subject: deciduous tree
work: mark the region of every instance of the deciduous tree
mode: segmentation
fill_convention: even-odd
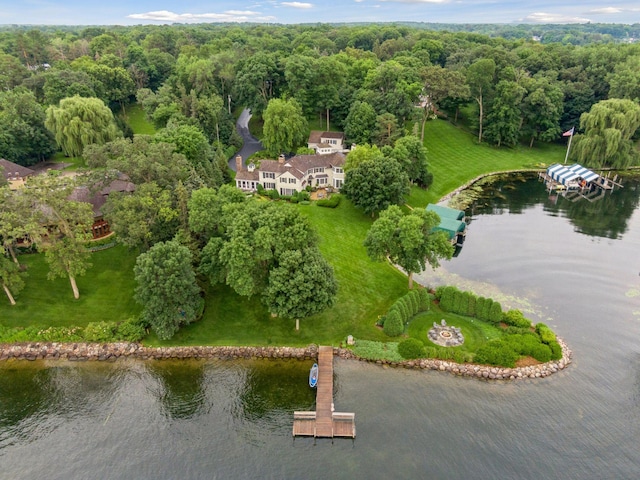
[[[278,99],[272,99],[263,114],[264,123],[263,130],[263,143],[267,151],[272,155],[276,156],[280,154],[294,152],[301,145],[305,142],[307,131],[307,121],[303,114],[300,106],[295,99],[286,100]]]
[[[148,323],[161,340],[171,339],[181,326],[196,321],[202,305],[203,300],[200,296],[200,289],[197,284],[191,261],[191,254],[188,248],[174,241],[157,243],[147,252],[142,254],[137,258],[134,272],[137,285],[135,289],[135,300],[143,306],[141,318]]]
[[[364,242],[368,255],[376,261],[383,261],[387,259],[403,268],[408,273],[409,289],[413,289],[413,274],[425,270],[427,263],[434,269],[438,267],[440,259],[451,259],[454,250],[445,233],[440,231],[432,231],[440,222],[439,216],[433,212],[420,209],[415,209],[405,216],[399,207],[394,205],[383,211],[371,227]]]

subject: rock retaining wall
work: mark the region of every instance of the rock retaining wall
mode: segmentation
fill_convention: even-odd
[[[460,376],[466,376],[484,379],[507,380],[514,380],[528,378],[544,378],[564,369],[571,363],[572,352],[561,338],[556,338],[561,347],[563,356],[560,360],[524,367],[509,368],[472,364],[463,364],[437,359],[419,359],[396,362],[381,360],[367,360],[357,357],[351,350],[339,349],[335,353],[342,358],[350,358],[367,361],[378,364],[396,367],[419,369],[427,369],[448,372]]]
[[[304,348],[280,347],[164,347],[157,348],[145,347],[136,343],[91,344],[86,343],[26,343],[22,344],[0,344],[0,361],[13,359],[18,360],[115,361],[122,358],[130,358],[146,360],[177,359],[187,358],[202,359],[239,359],[262,358],[284,359],[289,358],[304,360],[316,359],[318,350],[316,345],[310,345]],[[563,353],[563,359],[527,367],[511,368],[494,367],[485,365],[463,364],[435,359],[421,359],[398,362],[379,360],[375,361],[363,359],[355,355],[352,350],[334,347],[334,355],[344,359],[351,359],[395,367],[418,369],[427,369],[447,372],[457,375],[486,379],[513,380],[527,378],[543,378],[566,368],[571,362],[572,353],[563,340],[557,338]]]

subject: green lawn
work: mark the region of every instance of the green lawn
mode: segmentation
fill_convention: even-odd
[[[447,325],[460,328],[464,337],[464,341],[463,345],[454,348],[470,353],[475,353],[480,346],[492,339],[502,336],[502,331],[497,327],[477,319],[446,312],[438,311],[429,311],[418,315],[412,319],[408,327],[407,332],[410,337],[419,339],[428,347],[437,346],[429,340],[426,333],[432,328],[434,322],[440,324],[441,320],[445,319]]]
[[[140,309],[133,300],[133,292],[134,288],[133,271],[136,255],[121,246],[93,253],[91,257],[92,266],[85,275],[77,279],[81,297],[75,301],[68,278],[47,279],[48,267],[42,254],[21,255],[19,260],[27,266],[28,275],[25,279],[25,288],[16,298],[17,304],[11,307],[5,295],[0,298],[0,317],[3,325],[10,327],[29,325],[64,326],[84,326],[93,321],[121,321],[139,313]]]
[[[308,217],[319,235],[321,251],[333,266],[339,283],[339,290],[336,305],[323,313],[301,321],[300,331],[296,332],[294,321],[270,317],[257,298],[249,299],[240,297],[224,286],[208,287],[207,306],[202,320],[181,330],[170,342],[160,342],[155,338],[149,338],[148,343],[155,345],[197,345],[201,344],[220,345],[238,344],[245,345],[287,345],[302,346],[311,343],[339,344],[349,333],[358,338],[381,340],[388,338],[375,325],[378,316],[383,314],[397,298],[407,291],[407,278],[387,263],[375,263],[370,261],[362,244],[372,221],[344,199],[337,209],[322,208],[315,205],[299,205],[301,213]]]
[[[125,119],[135,134],[145,134],[152,135],[156,133],[156,130],[154,126],[146,117],[146,115],[140,104],[132,104],[126,108]]]
[[[434,174],[434,181],[429,190],[413,188],[407,203],[416,207],[422,207],[429,203],[437,202],[443,196],[480,175],[485,173],[524,169],[540,169],[564,159],[565,147],[561,145],[542,144],[532,149],[522,146],[513,149],[492,147],[486,144],[477,144],[477,137],[466,132],[441,119],[426,123],[424,143],[428,150],[429,170]]]
[[[79,169],[86,168],[86,164],[83,157],[66,157],[62,151],[55,153],[51,160],[52,162],[57,163],[66,163],[71,164],[64,169],[66,170],[74,170],[74,171]]]

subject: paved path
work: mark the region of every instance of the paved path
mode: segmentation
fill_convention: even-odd
[[[240,115],[237,121],[236,127],[238,132],[243,139],[243,146],[240,151],[229,160],[229,167],[234,171],[236,171],[235,157],[240,154],[245,161],[250,155],[256,152],[264,149],[264,148],[260,141],[250,134],[248,126],[249,121],[252,115],[249,109],[245,108]]]

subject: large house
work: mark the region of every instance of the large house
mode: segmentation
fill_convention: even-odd
[[[307,186],[320,188],[329,187],[339,190],[344,182],[344,169],[345,155],[340,152],[320,155],[297,155],[287,160],[283,155],[277,160],[262,160],[257,168],[253,163],[244,168],[242,157],[236,157],[236,186],[243,191],[252,192],[257,190],[259,185],[268,190],[276,189],[280,195],[289,195],[304,190]]]
[[[345,138],[344,133],[338,132],[333,132],[311,131],[309,137],[307,144],[308,148],[315,150],[317,154],[328,154],[340,152],[345,152],[344,142]]]
[[[28,168],[0,158],[0,169],[4,178],[8,183],[10,189],[15,189],[21,187],[25,182],[28,177],[35,174],[34,170]]]

